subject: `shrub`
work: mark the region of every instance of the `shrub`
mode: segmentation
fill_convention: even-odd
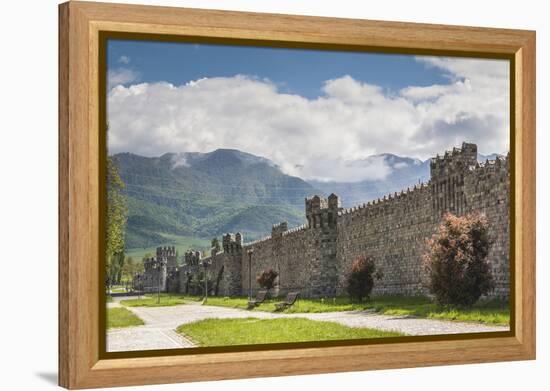
[[[275,280],[278,275],[279,274],[272,269],[267,269],[269,270],[264,271],[259,275],[257,276],[256,280],[259,285],[264,288],[268,290],[268,291],[273,288],[275,284]]]
[[[489,293],[493,288],[494,284],[487,258],[489,248],[488,231],[488,223],[485,216],[477,213],[459,217],[449,213],[444,216],[437,233],[427,241],[428,250],[424,255],[424,263],[427,273],[429,290],[434,294],[438,304],[448,305],[471,306],[483,295]]]
[[[355,300],[361,301],[365,298],[368,299],[373,288],[374,284],[374,280],[373,276],[376,270],[374,262],[371,257],[361,256],[354,260],[352,264],[351,269],[347,277],[347,291],[352,301]],[[382,273],[377,273],[377,279],[382,277]]]

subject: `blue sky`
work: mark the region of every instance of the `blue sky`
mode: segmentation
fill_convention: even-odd
[[[409,55],[401,55],[276,48],[232,46],[119,40],[109,40],[107,57],[109,70],[125,68],[135,71],[138,75],[137,81],[150,83],[164,81],[179,85],[205,77],[233,76],[239,74],[254,76],[261,79],[266,78],[276,84],[281,92],[296,94],[309,98],[315,98],[322,95],[321,87],[325,81],[348,74],[356,80],[378,85],[391,92],[411,85],[422,86],[448,82],[445,71],[427,67]]]
[[[285,173],[307,179],[348,182],[369,179],[382,179],[395,169],[383,159],[371,156],[388,153],[424,160],[461,145],[463,141],[476,143],[481,154],[506,153],[509,147],[509,62],[501,60],[287,49],[116,40],[108,43],[108,94],[107,101],[109,128],[108,141],[109,153],[130,152],[146,156],[159,156],[165,153],[210,152],[219,148],[233,148],[267,158],[279,165]]]

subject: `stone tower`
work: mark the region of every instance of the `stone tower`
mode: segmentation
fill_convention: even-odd
[[[223,235],[222,242],[223,250],[225,258],[223,275],[225,290],[225,295],[241,295],[241,271],[243,255],[243,249],[242,245],[243,241],[243,237],[241,233],[237,233],[234,235],[228,233]]]
[[[431,160],[430,166],[432,205],[435,213],[440,215],[446,212],[451,212],[455,214],[462,214],[468,210],[467,199],[464,192],[465,175],[470,166],[475,166],[477,162],[477,145],[463,142],[461,148],[455,148],[451,151],[447,151],[442,157],[438,155]]]
[[[308,222],[308,229],[312,231],[310,236],[315,253],[311,261],[310,272],[309,290],[308,295],[318,297],[330,297],[334,296],[336,292],[337,278],[336,252],[337,242],[337,218],[340,207],[339,197],[332,193],[327,199],[316,195],[310,198],[306,198],[305,202],[306,218]]]
[[[159,260],[163,260],[166,262],[167,272],[170,273],[175,271],[177,267],[176,251],[174,246],[167,246],[165,247],[157,247],[156,252],[156,258]]]
[[[155,292],[160,289],[161,292],[165,292],[167,287],[167,265],[165,264],[158,268],[157,258],[148,258],[144,260],[143,287],[144,291],[149,292]]]

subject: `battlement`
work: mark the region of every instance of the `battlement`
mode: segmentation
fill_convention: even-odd
[[[266,242],[272,239],[272,237],[270,236],[264,236],[264,237],[257,239],[253,241],[249,242],[244,245],[246,247],[253,245],[255,245],[261,243]]]
[[[156,258],[159,260],[163,260],[167,263],[167,267],[170,271],[174,271],[177,267],[177,258],[175,246],[165,246],[163,247],[157,247],[156,252]]]
[[[200,262],[202,258],[202,253],[199,251],[189,250],[185,252],[184,257],[184,261],[186,265],[193,266],[199,265]]]
[[[478,162],[474,165],[469,167],[469,171],[474,172],[479,172],[485,169],[494,170],[503,169],[507,170],[509,165],[509,153],[504,157],[497,156],[494,160],[485,159],[487,160],[484,162]]]
[[[175,257],[176,253],[175,246],[166,246],[164,247],[157,247],[156,250],[156,254],[157,258],[162,258]]]
[[[286,231],[282,234],[282,236],[286,236],[297,232],[300,231],[306,230],[309,227],[305,224],[298,226],[290,229]]]
[[[242,251],[243,235],[239,232],[234,235],[230,233],[223,235],[222,240],[222,245],[225,253],[236,253]]]
[[[315,196],[305,198],[305,202],[306,212],[307,214],[308,211],[312,213],[318,212],[322,209],[324,209],[328,208],[328,199],[317,195],[313,195]]]
[[[341,208],[340,198],[336,194],[332,193],[328,198],[321,197],[317,195],[305,199],[305,213],[309,228],[317,228],[322,227],[326,224],[329,226],[335,226],[338,212]]]
[[[395,202],[403,200],[410,199],[415,196],[420,195],[422,190],[427,190],[431,184],[423,182],[408,188],[399,192],[395,192],[385,195],[381,198],[376,199],[353,207],[341,209],[338,213],[338,216],[344,216],[352,214],[359,211],[364,211],[368,214],[368,211],[382,206],[395,204]]]
[[[144,262],[144,270],[146,271],[151,270],[153,269],[153,265],[155,261],[156,261],[154,257],[149,257],[151,258],[145,258],[143,262]]]
[[[284,234],[288,229],[288,223],[285,221],[278,224],[273,225],[272,227],[272,231],[271,236],[274,237],[280,236]]]
[[[436,157],[432,158],[430,164],[430,172],[431,178],[436,180],[450,176],[459,171],[464,171],[470,166],[475,165],[477,161],[477,145],[475,144],[462,142],[462,148],[454,148],[450,151],[446,151],[442,156],[436,155]]]

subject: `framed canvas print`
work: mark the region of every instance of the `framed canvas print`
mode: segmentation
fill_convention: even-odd
[[[60,4],[60,385],[69,388],[81,388],[529,359],[535,358],[535,32],[526,31],[80,2]]]

